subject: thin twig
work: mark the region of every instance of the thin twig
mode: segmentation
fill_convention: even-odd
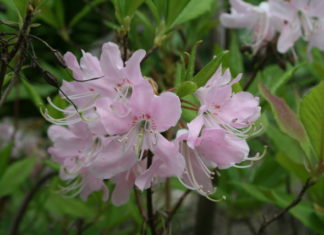
[[[194,108],[189,106],[183,105],[181,107],[189,110],[198,111],[198,108]]]
[[[124,65],[124,67],[127,60],[128,56],[127,50],[128,52],[128,32],[126,32],[124,36],[122,38],[123,55],[123,58],[122,56]]]
[[[165,182],[165,203],[166,211],[169,211],[171,208],[171,189],[170,180],[168,177]],[[168,133],[170,133],[169,131]]]
[[[178,200],[174,207],[173,208],[170,212],[166,222],[167,227],[168,226],[172,220],[178,210],[187,196],[188,196],[191,191],[191,190],[187,189],[189,190],[186,190]]]
[[[0,60],[1,58],[0,73],[0,98],[2,95],[2,88],[4,81],[5,76],[6,74],[8,62],[7,64],[7,60],[8,61],[6,57],[7,57],[8,50],[6,45],[2,47],[1,54],[2,54]]]
[[[28,36],[39,41],[45,45],[55,56],[62,66],[65,68],[67,67],[63,57],[60,51],[57,50],[51,46],[44,40],[37,36],[29,34],[31,35]]]
[[[19,230],[19,226],[24,216],[28,206],[31,201],[38,191],[47,181],[48,180],[53,177],[58,173],[55,172],[51,172],[46,175],[39,180],[29,193],[27,193],[18,210],[13,220],[13,223],[11,228],[9,234],[12,235],[18,234]]]
[[[153,189],[149,188],[146,190],[147,208],[147,221],[150,227],[152,235],[156,235],[155,221],[154,214],[153,204],[152,195],[152,190]],[[151,166],[152,162],[152,157],[153,157],[151,152],[148,152],[147,159],[147,168],[149,168]]]
[[[257,234],[261,235],[262,234],[263,234],[266,228],[272,223],[277,220],[285,214],[291,209],[300,203],[306,191],[317,182],[314,181],[310,178],[308,178],[303,186],[296,199],[294,200],[286,207],[280,212],[269,219],[264,221],[260,227]]]
[[[191,105],[197,108],[198,108],[198,105],[192,102],[182,99],[180,99],[181,102]]]
[[[134,187],[135,200],[140,213],[144,221],[147,221],[147,216],[144,210],[143,203],[140,197],[138,190]]]
[[[10,93],[10,92],[17,82],[20,76],[20,72],[22,68],[25,57],[24,51],[26,46],[28,46],[24,42],[21,48],[21,52],[22,52],[20,56],[17,64],[14,70],[14,76],[12,80],[10,82],[2,96],[1,95],[0,102],[0,107],[4,104],[7,98]]]
[[[151,55],[152,55],[155,50],[159,48],[156,46],[154,46],[147,51],[145,56],[142,61],[143,62]]]
[[[5,101],[11,90],[14,86],[19,78],[19,74],[22,67],[25,56],[24,50],[26,49],[27,45],[26,38],[25,36],[31,23],[34,8],[30,3],[27,7],[26,17],[25,18],[16,43],[15,43],[13,48],[10,52],[6,51],[1,51],[3,52],[1,53],[6,52],[1,60],[0,81],[0,89],[1,91],[4,80],[4,78],[6,74],[7,68],[10,62],[15,56],[19,50],[21,51],[21,55],[17,65],[16,64],[15,71],[15,75],[11,82],[8,86],[3,95],[2,94],[0,90],[0,93],[1,98],[0,101],[0,107],[2,106]]]
[[[14,47],[11,51],[8,56],[8,58],[7,62],[9,63],[11,60],[16,54],[22,45],[25,40],[25,35],[28,30],[29,26],[30,25],[33,14],[33,7],[30,3],[27,7],[26,18],[25,16],[24,22],[19,34],[18,39]]]
[[[251,85],[255,79],[258,73],[264,66],[267,60],[268,56],[266,55],[264,55],[253,71],[252,74],[247,82],[244,86],[243,90],[245,91],[248,90],[248,89]]]

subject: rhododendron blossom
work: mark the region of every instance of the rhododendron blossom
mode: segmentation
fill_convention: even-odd
[[[211,168],[223,169],[234,166],[246,160],[255,160],[259,157],[248,158],[249,148],[245,140],[251,133],[253,123],[260,117],[259,99],[247,92],[233,93],[231,86],[241,80],[241,74],[233,80],[228,69],[223,73],[221,66],[209,80],[204,87],[199,88],[195,93],[201,104],[197,117],[188,124],[188,131],[173,141],[166,138],[163,133],[176,126],[181,116],[181,103],[179,97],[174,93],[166,91],[158,95],[149,82],[141,74],[140,64],[146,53],[142,50],[138,50],[124,63],[121,58],[121,54],[117,45],[112,43],[105,43],[100,60],[89,53],[84,52],[79,64],[73,54],[67,52],[65,59],[68,68],[72,70],[75,81],[69,82],[65,81],[61,88],[62,94],[73,104],[64,109],[59,108],[49,100],[51,105],[58,110],[62,111],[65,117],[61,119],[53,119],[49,114],[45,116],[55,124],[68,125],[68,128],[57,125],[49,127],[48,134],[54,145],[48,149],[54,160],[61,165],[61,178],[71,184],[62,190],[72,196],[78,194],[85,200],[91,192],[103,190],[105,201],[108,197],[108,189],[103,180],[109,180],[116,185],[112,195],[112,202],[116,205],[120,205],[126,202],[133,187],[143,190],[147,189],[169,177],[175,176],[179,178],[186,187],[197,191],[207,197],[215,191],[211,179],[213,174]]]
[[[249,148],[246,142],[248,137],[259,132],[252,127],[254,123],[260,116],[260,112],[259,99],[248,92],[243,92],[233,93],[231,86],[241,79],[241,74],[232,80],[229,70],[222,72],[222,67],[220,67],[205,85],[196,91],[196,95],[200,102],[201,106],[197,117],[188,124],[188,131],[184,133],[179,132],[176,142],[182,155],[184,156],[186,163],[186,168],[180,179],[186,187],[197,190],[201,194],[207,197],[215,191],[212,182],[214,172],[209,169],[212,168],[225,169],[231,167],[248,167],[251,165],[242,166],[237,164],[247,160],[251,162],[259,159],[263,157],[258,154],[254,157],[249,157]]]
[[[310,51],[312,47],[317,47],[322,50],[324,49],[323,43],[319,39],[323,34],[324,2],[317,0],[292,0],[288,1],[282,0],[270,0],[267,2],[262,2],[258,7],[245,2],[242,0],[231,0],[231,14],[223,13],[221,16],[221,22],[225,27],[234,28],[245,28],[253,32],[253,36],[254,40],[252,45],[251,45],[255,53],[262,46],[273,39],[278,33],[279,35],[277,46],[279,52],[284,53],[294,46],[295,42],[300,38],[302,38],[309,43],[308,47],[308,51]]]
[[[276,32],[275,25],[277,23],[271,14],[269,9],[269,5],[267,2],[263,2],[258,6],[254,6],[241,0],[230,0],[231,6],[231,14],[223,13],[220,19],[222,23],[225,27],[234,28],[246,28],[252,32],[253,36],[252,47],[255,53],[259,48],[274,38]]]
[[[241,79],[241,75],[232,81],[231,80],[229,70],[227,70],[223,75],[221,66],[204,87],[199,88],[195,93],[201,104],[198,116],[188,124],[189,131],[188,144],[194,146],[193,141],[198,135],[203,127],[214,128],[223,128],[229,132],[240,137],[248,137],[251,133],[251,129],[253,129],[253,123],[259,118],[261,109],[259,105],[259,99],[248,92],[243,92],[233,93],[231,86]]]
[[[73,72],[73,76],[76,81],[70,82],[64,81],[61,87],[63,93],[62,97],[73,103],[77,107],[73,107],[63,110],[58,107],[49,100],[50,104],[56,109],[65,113],[65,117],[60,119],[53,118],[45,111],[45,117],[51,122],[59,124],[69,124],[77,122],[81,120],[93,119],[93,112],[95,108],[95,101],[101,97],[106,97],[110,99],[110,106],[117,113],[122,116],[130,113],[126,104],[132,93],[133,87],[141,84],[149,87],[149,82],[141,76],[140,63],[145,55],[145,51],[139,50],[133,53],[124,66],[118,46],[114,43],[108,42],[103,45],[100,60],[96,57],[89,53],[82,52],[83,56],[80,60],[80,65],[75,56],[69,52],[64,55],[64,60],[68,68]]]
[[[202,195],[207,196],[215,192],[212,182],[214,172],[208,168],[214,168],[225,169],[236,165],[236,164],[248,159],[249,148],[245,140],[237,137],[228,133],[223,129],[212,129],[206,128],[202,130],[200,137],[196,137],[196,140],[194,146],[188,146],[188,132],[179,131],[179,135],[176,141],[179,145],[179,150],[184,157],[186,162],[186,169],[180,179],[184,185],[191,189],[196,190]]]
[[[323,24],[322,18],[324,17],[324,2],[316,0],[293,0],[289,1],[277,0],[269,0],[270,9],[274,16],[282,21],[282,25],[277,29],[280,33],[278,41],[278,51],[283,53],[293,46],[296,41],[301,37],[305,40],[310,42],[310,46],[314,47],[315,46],[323,50],[323,46],[321,44],[314,41],[314,34],[318,34],[318,33],[323,31],[321,24]]]

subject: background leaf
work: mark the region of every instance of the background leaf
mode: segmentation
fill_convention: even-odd
[[[310,140],[312,144],[319,159],[324,160],[324,101],[324,82],[321,83],[315,87],[307,94],[306,94],[301,103],[299,115],[304,125]]]
[[[32,157],[29,157],[10,165],[6,170],[0,180],[0,197],[3,196],[8,195],[15,192],[15,191],[21,184],[25,182],[31,171],[36,162],[36,158]]]

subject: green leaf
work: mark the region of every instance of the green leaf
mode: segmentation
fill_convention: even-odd
[[[154,17],[156,22],[158,22],[160,19],[160,15],[159,10],[155,3],[151,0],[146,0],[145,2],[148,7],[151,11]]]
[[[230,42],[229,63],[231,72],[233,76],[237,76],[239,74],[244,72],[243,59],[242,55],[240,51],[238,38],[236,32],[234,31],[232,31],[230,35]]]
[[[37,107],[38,107],[42,105],[44,105],[44,104],[40,95],[37,91],[32,84],[31,84],[25,79],[21,79],[23,85],[29,95],[30,98],[36,106]]]
[[[280,87],[285,84],[288,80],[292,78],[295,73],[300,67],[304,65],[305,64],[299,64],[295,66],[286,71],[281,77],[277,78],[275,83],[271,86],[271,92],[275,94]]]
[[[14,145],[14,143],[9,143],[9,144],[5,146],[5,147],[0,150],[0,177],[1,177],[8,165],[9,160],[10,158],[12,149]]]
[[[231,183],[238,187],[244,190],[244,191],[252,196],[257,199],[263,202],[271,202],[271,200],[266,196],[262,190],[262,187],[256,186],[251,184],[245,183],[239,182],[241,183],[235,182],[233,182]]]
[[[293,158],[286,156],[284,153],[280,152],[276,155],[276,159],[279,164],[286,169],[295,176],[302,180],[305,180],[309,177],[309,173],[305,168],[304,164],[302,164],[294,160],[293,159]]]
[[[282,183],[283,179],[285,179],[286,175],[286,173],[284,169],[276,162],[276,158],[275,158],[269,154],[267,156],[263,158],[261,164],[256,170],[256,172],[253,180],[253,184],[268,187],[275,187],[279,184]]]
[[[176,18],[181,12],[183,10],[190,0],[178,0],[176,1],[172,0],[168,0],[167,3],[167,9],[166,24],[168,25],[172,25]]]
[[[61,20],[58,20],[56,14],[57,13],[53,10],[55,7],[52,1],[44,1],[44,3],[40,5],[40,14],[36,17],[38,17],[46,23],[50,25],[54,28],[58,30],[62,27],[61,22]]]
[[[186,79],[185,79],[186,81],[191,80],[192,80],[194,72],[195,67],[195,63],[196,59],[197,47],[202,43],[201,39],[200,41],[197,41],[194,45],[191,51],[191,53],[189,57],[189,62],[188,69],[186,75]]]
[[[60,165],[56,162],[55,162],[48,160],[44,160],[43,163],[48,166],[52,168],[54,170],[58,172],[59,172],[60,168]]]
[[[0,197],[8,195],[14,193],[17,188],[26,180],[34,166],[36,162],[36,158],[32,157],[29,157],[14,163],[7,168],[0,180]]]
[[[125,6],[126,9],[125,10],[126,16],[133,16],[133,15],[138,8],[138,6],[139,8],[144,1],[145,0],[133,0],[129,1],[130,0],[126,1]]]
[[[288,157],[301,164],[304,164],[306,156],[299,144],[296,140],[283,133],[282,131],[278,129],[276,125],[269,122],[268,121],[268,126],[265,127],[265,133],[269,138],[272,142],[270,144],[271,148],[275,148],[277,152],[281,152],[285,154]]]
[[[186,81],[182,83],[177,87],[176,93],[179,97],[183,97],[193,93],[196,91],[197,87],[196,83],[190,81]]]
[[[296,140],[301,143],[305,142],[307,140],[307,136],[304,127],[296,115],[290,108],[285,101],[285,100],[274,95],[261,83],[259,83],[259,89],[262,95],[270,104],[272,109],[275,116],[275,118],[281,130],[288,135]]]
[[[253,186],[255,185],[239,182],[241,183],[233,183],[238,187],[242,189],[247,193],[253,197],[263,202],[268,203],[272,203],[280,207],[280,208],[284,208],[288,206],[292,202],[296,196],[290,195],[280,191],[268,188]],[[324,224],[317,215],[315,210],[313,208],[312,204],[308,202],[301,202],[289,211],[293,216],[300,220],[303,224],[312,229],[318,232],[323,232],[322,228],[323,228]]]
[[[199,87],[204,86],[206,83],[215,72],[222,62],[224,58],[224,56],[228,54],[228,51],[223,51],[214,58],[194,76],[193,80],[197,85]]]
[[[92,208],[83,202],[75,198],[71,198],[63,197],[65,196],[52,192],[47,199],[45,204],[45,208],[50,211],[57,214],[68,215],[76,217],[80,217],[91,218],[95,216],[95,213],[94,208]]]
[[[172,26],[179,24],[181,24],[193,19],[211,10],[212,6],[213,0],[190,0],[186,5],[181,12],[175,19],[172,24]],[[177,1],[171,0],[171,1],[176,3],[177,5],[179,1]]]
[[[299,115],[304,125],[308,135],[311,143],[316,153],[318,158],[323,161],[324,159],[324,100],[324,82],[322,82],[315,87],[307,94],[306,94],[301,102]]]
[[[18,11],[19,17],[22,20],[25,16],[26,11],[27,7],[28,0],[13,0],[13,2],[15,5]]]
[[[90,13],[93,7],[100,4],[101,3],[105,2],[105,0],[93,0],[95,1],[91,1],[82,8],[72,19],[69,24],[69,27],[73,27],[74,26],[83,18]]]

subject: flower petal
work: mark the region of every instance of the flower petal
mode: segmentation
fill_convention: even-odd
[[[152,101],[151,106],[150,114],[151,114],[156,126],[156,130],[160,132],[166,131],[168,129],[173,126],[175,126],[180,118],[181,114],[181,105],[179,97],[174,94],[175,93],[168,92],[164,92],[159,96],[155,96]]]
[[[226,133],[223,129],[204,129],[202,133],[200,144],[196,148],[200,155],[216,164],[218,168],[223,169],[228,168],[247,159],[249,151],[249,147],[246,142],[246,140],[237,137]]]
[[[135,154],[131,148],[125,152],[122,144],[115,138],[115,139],[106,143],[100,154],[98,156],[92,163],[89,170],[96,177],[102,179],[109,179],[116,175],[120,173],[128,170],[134,166],[137,162],[137,158]]]

